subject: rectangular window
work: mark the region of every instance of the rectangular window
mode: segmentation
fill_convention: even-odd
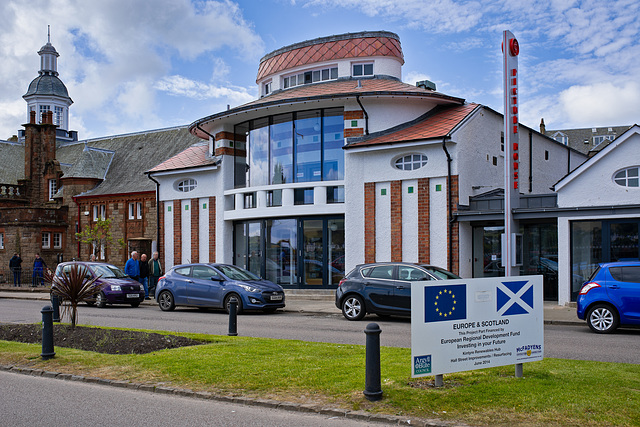
[[[275,207],[282,206],[282,190],[272,190],[267,193],[267,206],[270,207]]]
[[[312,80],[313,82],[317,82],[320,81],[321,74],[320,70],[317,70],[312,72]]]
[[[42,233],[42,248],[45,249],[49,249],[50,247],[50,234],[49,232],[46,232]]]
[[[343,186],[328,186],[327,189],[327,203],[345,203],[345,192]]]
[[[135,219],[135,204],[133,203],[129,203],[129,214],[128,218],[131,219]]]
[[[329,80],[329,69],[324,69],[321,71],[322,75],[322,80]]]
[[[53,200],[53,197],[57,191],[57,180],[53,179],[50,179],[48,183],[49,183],[49,200]]]
[[[93,212],[93,220],[94,222],[98,220],[99,214],[99,207],[98,205],[94,205],[92,210]]]
[[[267,82],[269,83],[265,83],[264,86],[263,95],[268,95],[271,91],[271,82]]]
[[[106,218],[106,205],[100,205],[100,219],[103,220]]]
[[[136,218],[138,219],[142,219],[143,213],[143,211],[142,206],[143,208],[142,202],[137,202],[136,205]]]
[[[256,207],[256,193],[246,193],[248,194],[244,194],[244,209],[251,209]]]
[[[290,79],[291,78],[287,77],[283,79],[283,85],[284,89],[287,89],[289,87],[290,83]]]
[[[547,150],[545,150],[545,160],[549,160],[549,151]]]
[[[62,125],[62,120],[63,108],[61,107],[55,106],[54,109],[54,124],[59,126]]]
[[[314,188],[299,188],[294,190],[294,205],[308,205],[314,203]]]
[[[39,115],[37,119],[38,124],[39,123],[42,123],[42,117],[43,113],[50,111],[50,106],[48,105],[40,105],[39,108]]]
[[[373,76],[373,63],[369,63],[367,64],[354,64],[353,67],[352,71],[352,75],[356,77],[359,76]]]
[[[4,249],[4,234],[2,233],[0,233],[0,249]]]
[[[60,249],[62,246],[62,233],[53,233],[53,247],[56,249]]]

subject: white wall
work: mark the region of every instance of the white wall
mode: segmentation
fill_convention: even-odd
[[[197,208],[199,212],[199,226],[198,235],[199,249],[198,247],[199,255],[199,262],[210,262],[209,251],[209,214],[211,209],[216,207],[210,207],[209,198],[200,198],[198,201],[199,205]],[[205,204],[207,208],[204,208]]]
[[[447,234],[448,219],[447,210],[447,180],[446,176],[431,178],[429,182],[430,188],[430,211],[429,215],[430,237],[430,264],[448,269],[447,250],[448,239]],[[437,185],[440,185],[441,190],[437,191]]]
[[[174,266],[173,265],[174,238],[173,221],[174,202],[170,201],[165,202],[160,202],[164,207],[164,263],[163,263],[165,271]]]
[[[640,200],[640,188],[622,187],[613,181],[613,175],[621,169],[640,165],[640,134],[635,133],[626,140],[611,144],[601,156],[597,156],[592,159],[580,170],[576,171],[576,176],[571,180],[557,189],[558,197],[558,206],[563,207],[576,207],[609,206],[631,204],[637,204]]]
[[[402,250],[403,260],[407,262],[418,262],[419,247],[418,246],[418,180],[407,180],[402,182]],[[409,193],[409,187],[413,187],[413,192]]]
[[[181,259],[182,263],[189,263],[193,262],[191,255],[191,210],[192,208],[190,199],[182,200],[179,206],[181,205],[181,228],[182,226],[181,233],[182,240],[181,251]]]

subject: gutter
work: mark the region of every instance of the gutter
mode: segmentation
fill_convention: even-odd
[[[160,183],[151,176],[151,174],[147,174],[148,178],[153,181],[156,185],[156,224],[157,244],[156,251],[160,252],[160,210],[159,191]]]
[[[360,100],[360,95],[356,95],[356,100],[359,105],[361,108],[364,114],[365,120],[365,135],[369,135],[369,118],[367,113]]]
[[[452,258],[451,253],[453,246],[452,225],[455,220],[452,210],[452,203],[451,198],[452,194],[451,187],[451,182],[452,178],[451,169],[452,158],[446,147],[446,141],[449,135],[444,135],[442,142],[442,147],[444,151],[447,158],[447,187],[448,197],[447,206],[449,219],[448,220],[449,224],[448,231],[448,270],[452,272]]]

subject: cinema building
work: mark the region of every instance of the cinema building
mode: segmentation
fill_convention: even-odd
[[[166,267],[187,262],[222,262],[237,264],[288,288],[335,288],[345,272],[361,262],[400,261],[427,263],[443,267],[468,278],[500,274],[499,236],[503,218],[499,215],[504,177],[503,116],[490,108],[439,92],[429,80],[412,85],[402,82],[403,53],[398,35],[384,31],[342,34],[301,42],[273,51],[260,60],[256,81],[261,95],[258,100],[199,119],[190,125],[190,132],[203,140],[146,172],[157,183],[162,250]],[[521,204],[516,209],[526,248],[521,273],[531,274],[530,265],[541,265],[541,257],[557,261],[557,219],[535,214],[556,200],[551,187],[585,160],[587,156],[526,126],[519,125],[520,142],[519,161]],[[546,292],[557,297],[557,277]]]

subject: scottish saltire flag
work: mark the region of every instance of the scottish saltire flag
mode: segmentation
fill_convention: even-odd
[[[424,287],[425,297],[425,323],[442,321],[466,319],[466,284],[460,285],[428,286]]]
[[[533,287],[533,283],[529,281],[511,281],[499,283],[496,288],[497,313],[503,316],[522,314],[529,314],[533,309],[534,304],[533,302],[534,296]]]

